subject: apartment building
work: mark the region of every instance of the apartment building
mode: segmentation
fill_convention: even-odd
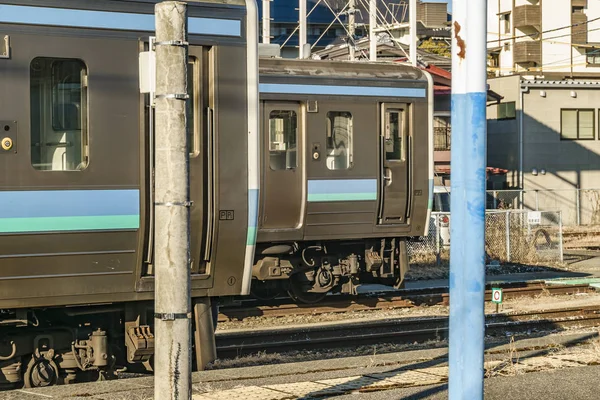
[[[499,76],[525,72],[547,76],[554,73],[576,77],[596,75],[600,77],[600,1],[594,0],[488,0],[488,53],[490,57],[490,71]]]

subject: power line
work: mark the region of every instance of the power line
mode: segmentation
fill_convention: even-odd
[[[555,28],[540,32],[531,35],[527,34],[522,35],[518,36],[514,36],[505,38],[500,38],[488,41],[487,43],[493,43],[502,40],[510,40],[522,38],[535,36],[553,32],[561,30],[579,26],[588,24],[595,21],[600,20],[600,17],[580,23],[578,23],[565,26],[559,28]],[[500,33],[497,34],[500,35]]]

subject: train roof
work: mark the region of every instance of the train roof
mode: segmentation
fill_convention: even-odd
[[[185,0],[186,2],[193,3],[212,3],[217,4],[232,5],[245,6],[246,4],[245,0]]]
[[[305,60],[274,58],[261,58],[259,62],[259,70],[261,75],[282,76],[297,76],[326,77],[364,79],[393,79],[426,81],[427,79],[424,72],[420,69],[410,65],[393,62],[363,62],[316,60]]]

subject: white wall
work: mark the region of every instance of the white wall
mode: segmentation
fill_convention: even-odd
[[[555,31],[542,34],[542,67],[545,72],[553,72],[570,71],[571,59],[571,40],[570,36],[571,32],[571,1],[559,0],[561,1],[546,1],[542,2],[542,30],[545,31],[559,29]],[[562,36],[559,38],[551,39],[558,36]]]

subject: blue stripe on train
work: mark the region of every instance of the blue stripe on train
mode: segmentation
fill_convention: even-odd
[[[317,85],[293,84],[268,84],[264,83],[259,85],[259,92],[266,94],[272,93],[287,94],[320,95],[339,95],[356,96],[358,93],[361,96],[402,97],[413,97],[426,98],[426,89],[422,88],[403,88],[387,87],[365,86]]]
[[[135,189],[129,190],[56,190],[34,191],[0,191],[0,208],[2,212],[2,218],[62,217],[96,216],[139,215],[140,209],[139,190]]]
[[[0,5],[0,22],[9,23],[58,26],[105,29],[144,31],[155,32],[155,19],[153,14],[115,12],[47,7],[11,5]],[[228,36],[241,37],[241,20],[212,18],[188,17],[188,28],[189,34]]]
[[[363,193],[377,193],[377,179],[339,179],[337,180],[308,180],[308,194],[340,194]]]

